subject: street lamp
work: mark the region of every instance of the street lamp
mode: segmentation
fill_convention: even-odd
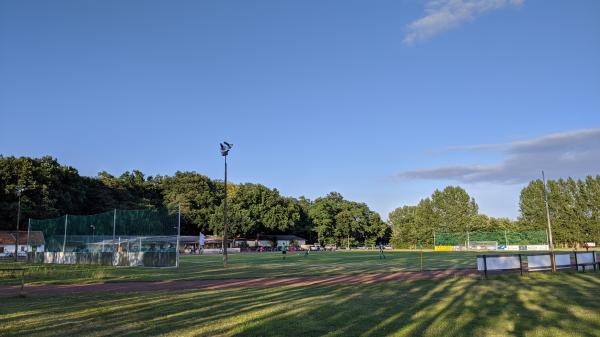
[[[92,242],[95,242],[95,225],[89,225],[90,228],[92,228]]]
[[[19,231],[19,226],[21,210],[21,196],[24,190],[25,190],[22,186],[17,186],[15,192],[18,198],[18,204],[17,221],[16,225],[15,246],[15,262],[17,261],[18,257],[18,251]]]
[[[224,221],[223,238],[222,242],[223,252],[223,264],[225,269],[227,266],[227,262],[228,258],[227,253],[227,156],[229,152],[233,145],[224,141],[223,143],[220,143],[220,149],[221,153],[224,158],[224,206],[223,213]]]

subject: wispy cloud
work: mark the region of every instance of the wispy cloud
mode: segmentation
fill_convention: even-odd
[[[407,27],[407,32],[403,41],[406,44],[410,45],[416,42],[428,39],[436,35],[454,28],[483,14],[490,11],[512,6],[520,6],[525,0],[426,0],[425,15],[417,20],[410,23]]]
[[[600,174],[600,128],[594,128],[551,134],[533,139],[516,141],[506,144],[459,147],[452,148],[453,150],[476,151],[487,149],[499,151],[504,154],[504,160],[496,165],[460,165],[412,170],[399,173],[399,177],[407,179],[453,180],[466,183],[479,182],[485,182],[509,184],[524,183],[540,176],[540,170],[544,169],[553,177],[580,177],[591,174]]]

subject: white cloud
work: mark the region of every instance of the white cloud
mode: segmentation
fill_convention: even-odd
[[[552,134],[533,139],[517,141],[506,144],[458,147],[452,148],[453,150],[478,151],[483,149],[496,150],[504,154],[504,161],[494,165],[460,165],[412,170],[399,173],[399,177],[407,179],[453,180],[465,183],[486,182],[508,184],[514,184],[525,183],[540,176],[540,172],[543,168],[551,178],[568,177],[579,177],[600,174],[600,128],[593,128]]]
[[[404,43],[409,45],[419,41],[425,40],[456,27],[468,21],[472,20],[486,12],[512,6],[520,6],[525,0],[426,0],[425,16],[407,25],[407,32],[403,41]]]

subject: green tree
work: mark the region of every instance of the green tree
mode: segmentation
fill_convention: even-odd
[[[410,248],[416,245],[419,239],[416,232],[416,218],[417,206],[403,206],[397,208],[388,215],[388,222],[392,228],[392,236],[391,240],[394,247],[397,248]]]
[[[175,210],[179,204],[181,206],[182,220],[182,227],[185,232],[197,234],[198,231],[208,231],[209,227],[210,219],[217,207],[221,202],[223,193],[217,193],[218,186],[209,178],[195,172],[183,172],[177,171],[173,177],[159,177],[157,186],[162,192],[164,206]]]
[[[465,190],[457,186],[447,186],[443,191],[436,190],[431,197],[431,204],[434,222],[434,230],[444,232],[465,232],[470,231],[473,224],[478,213],[478,207],[474,199],[470,197]]]

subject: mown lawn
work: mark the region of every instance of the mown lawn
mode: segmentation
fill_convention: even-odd
[[[146,281],[239,278],[351,274],[380,272],[417,271],[421,268],[420,252],[404,251],[385,252],[386,259],[380,259],[377,251],[338,251],[336,252],[314,252],[307,256],[302,253],[288,253],[284,261],[280,253],[261,253],[233,254],[229,256],[229,264],[227,270],[223,269],[221,255],[199,256],[182,256],[180,268],[150,268],[108,267],[88,265],[23,265],[26,269],[26,284],[114,282],[119,281]],[[432,252],[423,252],[423,268],[427,270],[442,269],[476,268],[476,252]],[[9,274],[0,272],[0,284],[14,284],[18,281]],[[1,263],[0,268],[15,265],[8,263]]]
[[[314,252],[307,256],[302,253],[287,254],[285,261],[280,253],[251,253],[230,255],[228,268],[224,270],[221,255],[199,256],[181,256],[180,268],[111,267],[88,265],[33,265],[17,264],[26,268],[25,279],[26,284],[65,284],[134,281],[149,281],[248,278],[263,277],[341,275],[383,272],[416,271],[421,270],[421,254],[417,251],[386,251],[386,259],[380,259],[378,251],[338,251],[336,252]],[[424,251],[422,266],[424,270],[476,268],[476,256],[482,252],[442,252]],[[17,284],[20,280],[15,272],[0,272],[0,285]],[[13,267],[14,263],[1,262],[0,268]]]
[[[0,299],[0,336],[47,336],[151,336],[156,335],[179,336],[457,336],[600,336],[600,273],[564,273],[537,273],[522,277],[515,274],[495,276],[487,281],[474,277],[378,283],[367,285],[284,287],[265,289],[243,289],[145,292],[137,293],[99,293],[68,296],[17,297]]]

